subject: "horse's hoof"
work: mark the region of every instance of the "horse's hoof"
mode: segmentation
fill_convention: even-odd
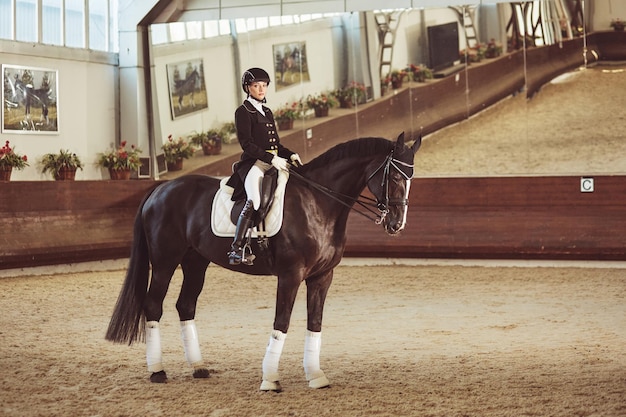
[[[150,381],[153,383],[166,383],[167,381],[167,377],[165,371],[162,370],[157,372],[152,373],[150,377]]]
[[[208,378],[210,377],[210,373],[208,369],[204,368],[199,368],[194,370],[193,375],[194,378]]]
[[[261,385],[260,388],[261,391],[269,391],[278,392],[276,393],[282,392],[282,387],[279,381],[271,381],[263,380]]]
[[[316,378],[309,381],[309,387],[312,388],[316,389],[325,388],[330,386],[330,382],[329,381],[325,375]]]

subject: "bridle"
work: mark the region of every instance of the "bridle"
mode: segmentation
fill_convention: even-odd
[[[403,198],[389,199],[389,177],[392,169],[396,170],[409,183],[412,177],[413,169],[414,165],[406,163],[394,158],[394,150],[392,150],[380,166],[369,175],[366,181],[366,186],[373,180],[375,175],[382,170],[381,187],[383,191],[383,195],[374,199],[361,194],[356,198],[337,192],[307,178],[293,170],[290,171],[290,174],[301,180],[324,194],[377,224],[381,224],[385,218],[389,211],[389,206],[408,206],[408,194]],[[376,218],[355,208],[356,203],[371,214],[376,215]],[[377,208],[380,213],[376,213],[373,208]]]
[[[382,168],[383,173],[380,185],[383,191],[383,199],[377,198],[376,205],[381,214],[378,220],[376,220],[376,224],[381,224],[389,211],[389,206],[408,206],[408,193],[402,198],[389,199],[389,176],[392,168],[396,170],[409,183],[412,177],[414,164],[409,164],[394,158],[394,150],[392,150],[385,160],[367,179],[366,183],[367,185]],[[402,169],[403,167],[406,169],[410,169],[410,175]],[[407,191],[409,186],[407,183]]]

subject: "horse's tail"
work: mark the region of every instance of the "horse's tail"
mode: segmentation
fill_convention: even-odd
[[[126,277],[116,303],[106,334],[104,339],[117,343],[126,343],[130,345],[136,341],[143,341],[145,333],[145,317],[143,313],[143,304],[147,292],[149,276],[149,257],[147,241],[142,218],[142,209],[150,193],[142,201],[136,215],[133,230],[133,239]]]

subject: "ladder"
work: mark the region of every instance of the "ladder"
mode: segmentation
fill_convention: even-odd
[[[476,27],[474,22],[475,18],[475,13],[478,6],[470,6],[464,5],[462,6],[449,6],[449,8],[457,12],[457,16],[458,20],[462,27],[464,31],[466,42],[466,48],[469,49],[477,46],[479,42]]]
[[[390,12],[377,12],[373,14],[376,22],[379,41],[379,49],[378,53],[379,61],[379,76],[382,81],[392,70],[392,64],[393,50],[396,32],[398,27],[402,11],[394,11]]]

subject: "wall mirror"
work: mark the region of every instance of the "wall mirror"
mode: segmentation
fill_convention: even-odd
[[[274,81],[268,95],[268,105],[276,112],[289,104],[354,84],[365,91],[351,108],[331,108],[329,117],[342,117],[342,125],[335,132],[347,138],[369,136],[395,137],[400,131],[424,135],[423,149],[417,155],[416,176],[501,176],[619,174],[626,166],[620,156],[626,153],[619,129],[619,113],[606,111],[617,85],[624,85],[623,66],[597,65],[597,55],[586,45],[592,5],[579,1],[556,0],[467,6],[434,7],[328,14],[180,22],[151,25],[156,136],[183,135],[187,132],[211,129],[229,121],[243,98],[239,81],[242,71],[255,65],[266,68]],[[175,63],[183,70],[186,65],[201,67],[204,79],[195,85],[204,85],[207,108],[185,114],[178,111],[171,85]],[[537,85],[536,70],[570,50],[582,65],[573,64],[570,72],[544,84],[531,98],[527,98],[528,89]],[[316,137],[316,124],[328,119],[295,119],[293,129],[281,132],[281,137],[297,133],[307,160],[317,155],[310,141],[330,139]],[[432,70],[434,78],[422,82],[408,73],[401,88],[385,78],[394,70],[419,69],[420,65]],[[531,53],[547,44],[556,49],[542,58]],[[451,108],[460,120],[449,123]],[[492,92],[505,91],[493,104]],[[312,138],[306,136],[310,127],[313,132]]]

